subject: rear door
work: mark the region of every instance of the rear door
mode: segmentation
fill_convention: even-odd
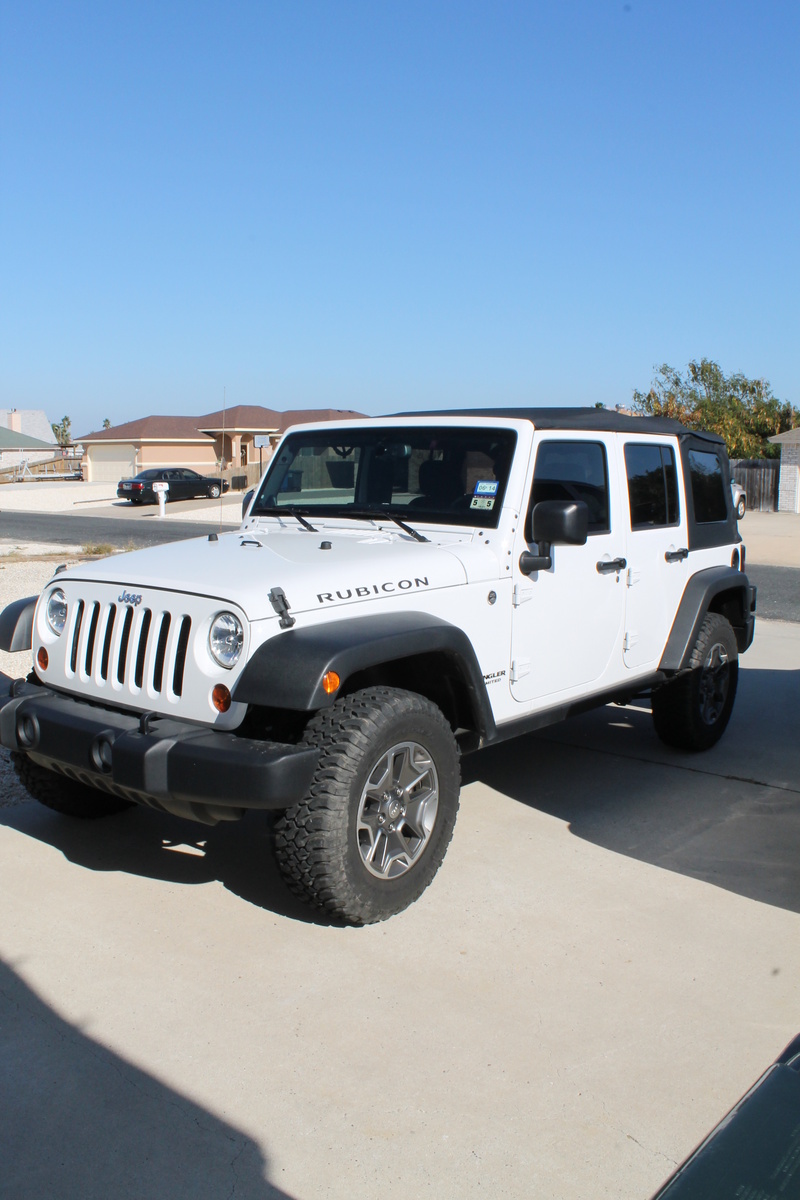
[[[625,436],[621,438],[625,477],[627,482],[627,547],[625,636],[623,646],[624,664],[629,669],[657,668],[688,577],[687,515],[681,497],[679,453],[675,442]]]

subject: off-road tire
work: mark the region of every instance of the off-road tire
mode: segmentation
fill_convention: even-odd
[[[22,784],[31,796],[45,806],[63,815],[86,819],[93,819],[111,815],[132,806],[132,802],[103,793],[50,771],[31,761],[26,754],[11,752],[11,758],[14,769]]]
[[[714,745],[724,733],[732,712],[738,681],[738,648],[734,632],[728,620],[717,613],[709,613],[705,617],[692,650],[688,671],[657,690],[653,696],[653,716],[656,733],[668,745],[685,750],[705,750]]]
[[[436,705],[414,693],[386,687],[370,687],[344,698],[313,716],[302,740],[319,748],[319,763],[307,798],[281,814],[274,830],[274,852],[284,879],[295,894],[350,924],[360,925],[381,921],[406,908],[421,895],[436,874],[451,839],[459,804],[460,774],[458,748],[448,722]],[[394,865],[403,872],[393,877],[380,877],[366,864],[364,806],[382,767],[397,752],[398,764],[403,753],[413,756],[413,773],[429,760],[425,786],[439,795],[431,828],[420,842],[419,857],[403,867],[397,859]],[[396,828],[405,832],[404,809]],[[383,829],[374,835],[376,844],[382,836],[389,837]]]

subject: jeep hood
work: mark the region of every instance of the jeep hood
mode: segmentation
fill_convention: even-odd
[[[110,583],[130,592],[144,593],[149,588],[204,595],[237,604],[251,621],[274,615],[267,595],[273,587],[282,588],[294,614],[342,607],[349,604],[463,585],[472,573],[464,564],[475,556],[472,546],[461,544],[446,548],[434,542],[421,543],[398,533],[317,531],[271,529],[221,533],[214,542],[202,537],[130,552],[72,568],[62,578]],[[485,578],[488,564],[482,562],[477,574]]]

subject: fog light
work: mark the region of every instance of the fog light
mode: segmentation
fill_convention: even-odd
[[[231,694],[228,688],[223,684],[218,684],[214,686],[211,696],[212,703],[217,710],[221,713],[225,713],[229,710],[231,703]]]
[[[37,665],[41,671],[46,671],[49,664],[49,657],[46,648],[42,646],[39,649],[37,653]]]
[[[94,742],[91,748],[90,755],[92,763],[99,772],[108,773],[112,770],[112,740],[107,736],[100,736]]]
[[[38,743],[39,737],[39,726],[36,717],[28,714],[22,714],[17,718],[16,733],[17,742],[20,746],[26,749],[32,748]]]
[[[328,696],[332,694],[340,687],[340,676],[334,671],[327,671],[323,677],[322,682],[323,689]]]

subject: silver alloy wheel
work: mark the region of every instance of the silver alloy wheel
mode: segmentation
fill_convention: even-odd
[[[699,687],[700,713],[703,721],[708,725],[713,725],[719,718],[724,708],[728,694],[730,680],[729,661],[727,649],[719,642],[715,642],[710,648],[703,665]]]
[[[391,879],[403,874],[413,866],[423,852],[435,825],[439,799],[439,786],[437,772],[431,756],[424,746],[411,740],[394,745],[380,757],[370,773],[360,799],[356,822],[357,845],[364,865],[371,874],[382,879]]]

